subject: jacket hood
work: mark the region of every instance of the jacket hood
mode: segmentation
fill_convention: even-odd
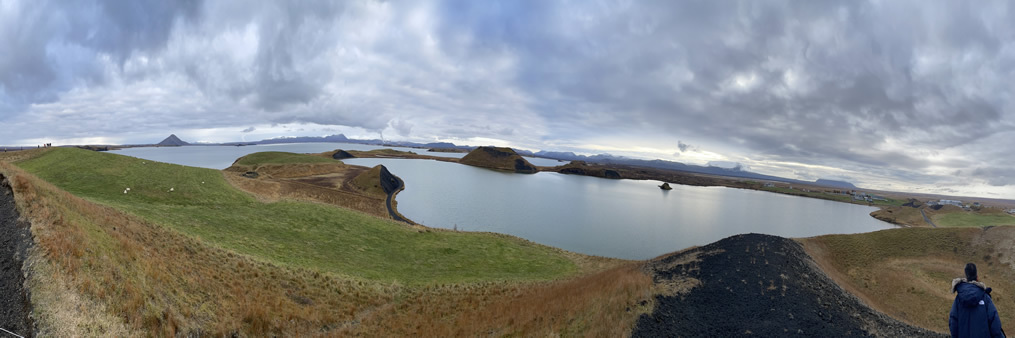
[[[984,299],[984,295],[986,292],[986,286],[982,282],[976,281],[968,281],[964,278],[955,278],[952,283],[952,291],[957,293],[958,302],[965,307],[974,307],[980,305],[980,301]]]

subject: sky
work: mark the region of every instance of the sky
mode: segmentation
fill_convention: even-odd
[[[678,161],[691,164],[738,164],[755,172],[803,180],[844,179],[866,188],[1015,199],[1015,89],[1015,5],[1005,1],[516,1],[351,1],[147,0],[95,1],[0,0],[0,145],[156,143],[173,132],[188,142],[250,141],[283,136],[320,136],[341,133],[351,137],[512,147]]]

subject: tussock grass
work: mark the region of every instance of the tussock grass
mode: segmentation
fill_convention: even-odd
[[[620,265],[595,273],[564,281],[520,284],[489,283],[481,284],[437,285],[415,290],[407,296],[405,301],[395,305],[395,311],[380,312],[366,318],[362,327],[343,333],[372,336],[559,336],[615,337],[628,336],[639,315],[650,312],[654,305],[651,277],[642,271],[641,262]]]
[[[1011,294],[1015,289],[1015,227],[1000,227],[987,230],[967,228],[914,228],[892,229],[863,234],[822,236],[801,240],[806,250],[826,273],[841,285],[873,307],[894,317],[912,324],[941,332],[948,332],[947,319],[954,296],[950,291],[951,279],[962,276],[965,262],[977,263],[982,281],[994,289],[993,297],[1004,323],[1015,323],[1015,303],[1011,302]]]

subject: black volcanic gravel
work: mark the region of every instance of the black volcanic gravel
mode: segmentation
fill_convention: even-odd
[[[701,283],[686,293],[669,296],[657,296],[657,305],[652,314],[640,316],[633,333],[634,337],[656,337],[803,336],[836,337],[845,336],[944,336],[940,334],[900,322],[863,304],[859,299],[843,290],[823,273],[797,242],[777,236],[750,234],[730,237],[706,246],[668,256],[649,263],[656,283],[693,278]],[[697,261],[686,261],[695,254],[700,254]]]
[[[19,221],[19,216],[16,209],[13,195],[3,176],[0,174],[0,327],[25,337],[32,336],[32,322],[30,316],[30,309],[29,296],[24,286],[24,277],[22,267],[28,248],[32,241],[28,223]],[[6,333],[0,332],[0,336],[10,336]]]

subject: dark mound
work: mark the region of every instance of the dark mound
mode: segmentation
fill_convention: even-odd
[[[0,327],[23,336],[32,336],[34,330],[30,316],[31,307],[30,302],[30,295],[24,285],[23,262],[27,255],[27,250],[33,244],[29,224],[19,220],[19,215],[16,209],[13,194],[5,177],[0,174]]]
[[[513,171],[519,173],[533,173],[538,172],[537,168],[519,155],[511,148],[484,146],[476,149],[470,152],[460,160],[460,163],[484,168]]]
[[[380,169],[380,184],[384,192],[389,195],[401,189],[402,184],[399,178],[390,173],[386,167],[382,165],[379,165]]]
[[[622,175],[618,171],[611,169],[607,169],[599,165],[593,164],[589,164],[583,161],[573,161],[565,165],[559,167],[558,172],[564,174],[581,175],[590,176],[613,179],[621,179]]]
[[[332,156],[333,159],[342,160],[340,159],[354,158],[355,156],[343,150],[337,150]]]
[[[697,336],[720,337],[751,335],[765,337],[800,335],[821,337],[861,336],[942,336],[936,333],[902,323],[870,308],[829,279],[795,241],[775,236],[749,234],[730,237],[708,245],[658,259],[649,263],[655,282],[663,285],[693,279],[701,283],[688,291],[670,296],[657,296],[657,304],[653,314],[640,316],[633,334],[638,337],[656,337]]]
[[[182,146],[189,145],[189,143],[181,140],[175,134],[171,134],[171,135],[162,141],[157,144],[159,146]]]

